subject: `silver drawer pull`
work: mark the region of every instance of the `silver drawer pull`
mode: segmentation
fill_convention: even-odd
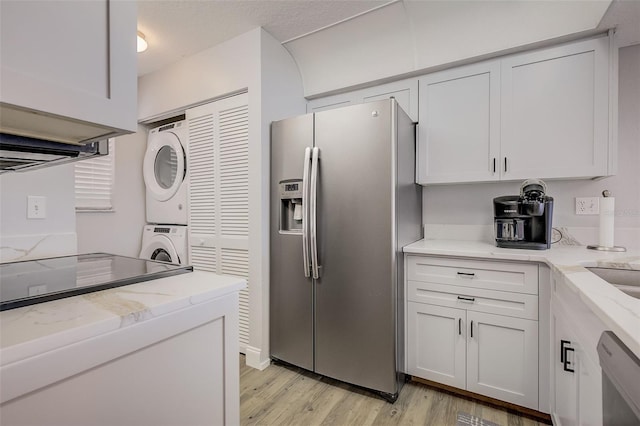
[[[475,273],[457,272],[457,275],[463,278],[467,278],[470,279],[475,277]]]
[[[458,299],[462,301],[470,302],[474,302],[475,300],[475,298],[471,297],[467,297],[457,296]]]

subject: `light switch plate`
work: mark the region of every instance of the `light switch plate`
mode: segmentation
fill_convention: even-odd
[[[27,196],[27,219],[46,219],[46,197],[42,196]]]
[[[599,215],[599,197],[575,197],[575,215]]]

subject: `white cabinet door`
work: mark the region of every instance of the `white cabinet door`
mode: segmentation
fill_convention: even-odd
[[[466,343],[465,320],[465,311],[460,309],[442,307],[418,303],[408,302],[408,359],[408,373],[423,378],[463,389],[465,388]]]
[[[578,406],[579,424],[582,426],[602,426],[603,422],[602,399],[602,370],[596,360],[593,360],[589,357],[583,351],[579,350],[577,355],[578,393]]]
[[[249,229],[249,119],[248,94],[244,93],[190,109],[186,111],[189,134],[188,164],[189,200],[189,258],[195,269],[238,276],[248,279],[250,258]],[[240,291],[239,316],[239,333],[240,349],[244,354],[249,341],[249,288]]]
[[[343,107],[349,105],[358,104],[391,98],[392,97],[396,99],[399,105],[409,116],[414,121],[418,121],[418,80],[413,78],[348,92],[312,100],[307,105],[307,111],[308,113]]]
[[[537,410],[538,404],[538,321],[467,311],[468,338],[467,349],[467,390]]]
[[[574,301],[570,305],[564,302],[566,294],[562,291],[563,283],[552,299],[551,315],[552,319],[552,348],[553,352],[551,361],[552,387],[552,415],[555,422],[562,425],[602,426],[603,417],[602,410],[602,371],[599,365],[596,348],[599,337],[605,327],[598,319],[579,302]]]
[[[497,164],[499,153],[500,110],[499,101],[499,81],[500,62],[495,60],[431,74],[419,79],[420,99],[418,134],[418,153],[420,166],[418,178],[419,184],[485,181],[497,180],[500,175],[497,171]]]
[[[578,424],[578,384],[576,372],[576,354],[572,339],[572,334],[564,317],[552,308],[551,315],[551,364],[550,369],[552,377],[551,382],[551,413],[554,424],[561,426],[572,426]]]
[[[418,80],[414,78],[386,84],[370,88],[364,89],[359,92],[363,103],[392,98],[395,98],[399,105],[415,123],[418,119]]]
[[[0,61],[2,116],[2,130],[9,133],[69,142],[77,142],[89,139],[136,131],[137,127],[137,61],[135,48],[136,28],[136,2],[102,0],[89,1],[49,2],[16,1],[2,2],[1,9]]]
[[[500,167],[503,179],[590,177],[607,175],[609,136],[609,38],[603,37],[543,50],[506,57],[501,61],[501,156]]]
[[[419,78],[418,173],[417,184],[428,184],[527,179],[531,177],[546,178],[583,178],[610,175],[615,172],[615,130],[617,91],[615,86],[616,60],[610,48],[611,37],[602,37],[500,58],[430,74]]]

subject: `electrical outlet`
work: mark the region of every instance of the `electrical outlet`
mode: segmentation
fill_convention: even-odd
[[[42,196],[27,196],[27,219],[46,219],[46,197]]]
[[[599,214],[599,197],[575,197],[575,215],[595,215]]]

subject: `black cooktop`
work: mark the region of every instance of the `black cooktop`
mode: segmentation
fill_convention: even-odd
[[[194,271],[194,267],[103,253],[93,253],[77,255],[13,262],[0,264],[0,311],[117,287]]]

